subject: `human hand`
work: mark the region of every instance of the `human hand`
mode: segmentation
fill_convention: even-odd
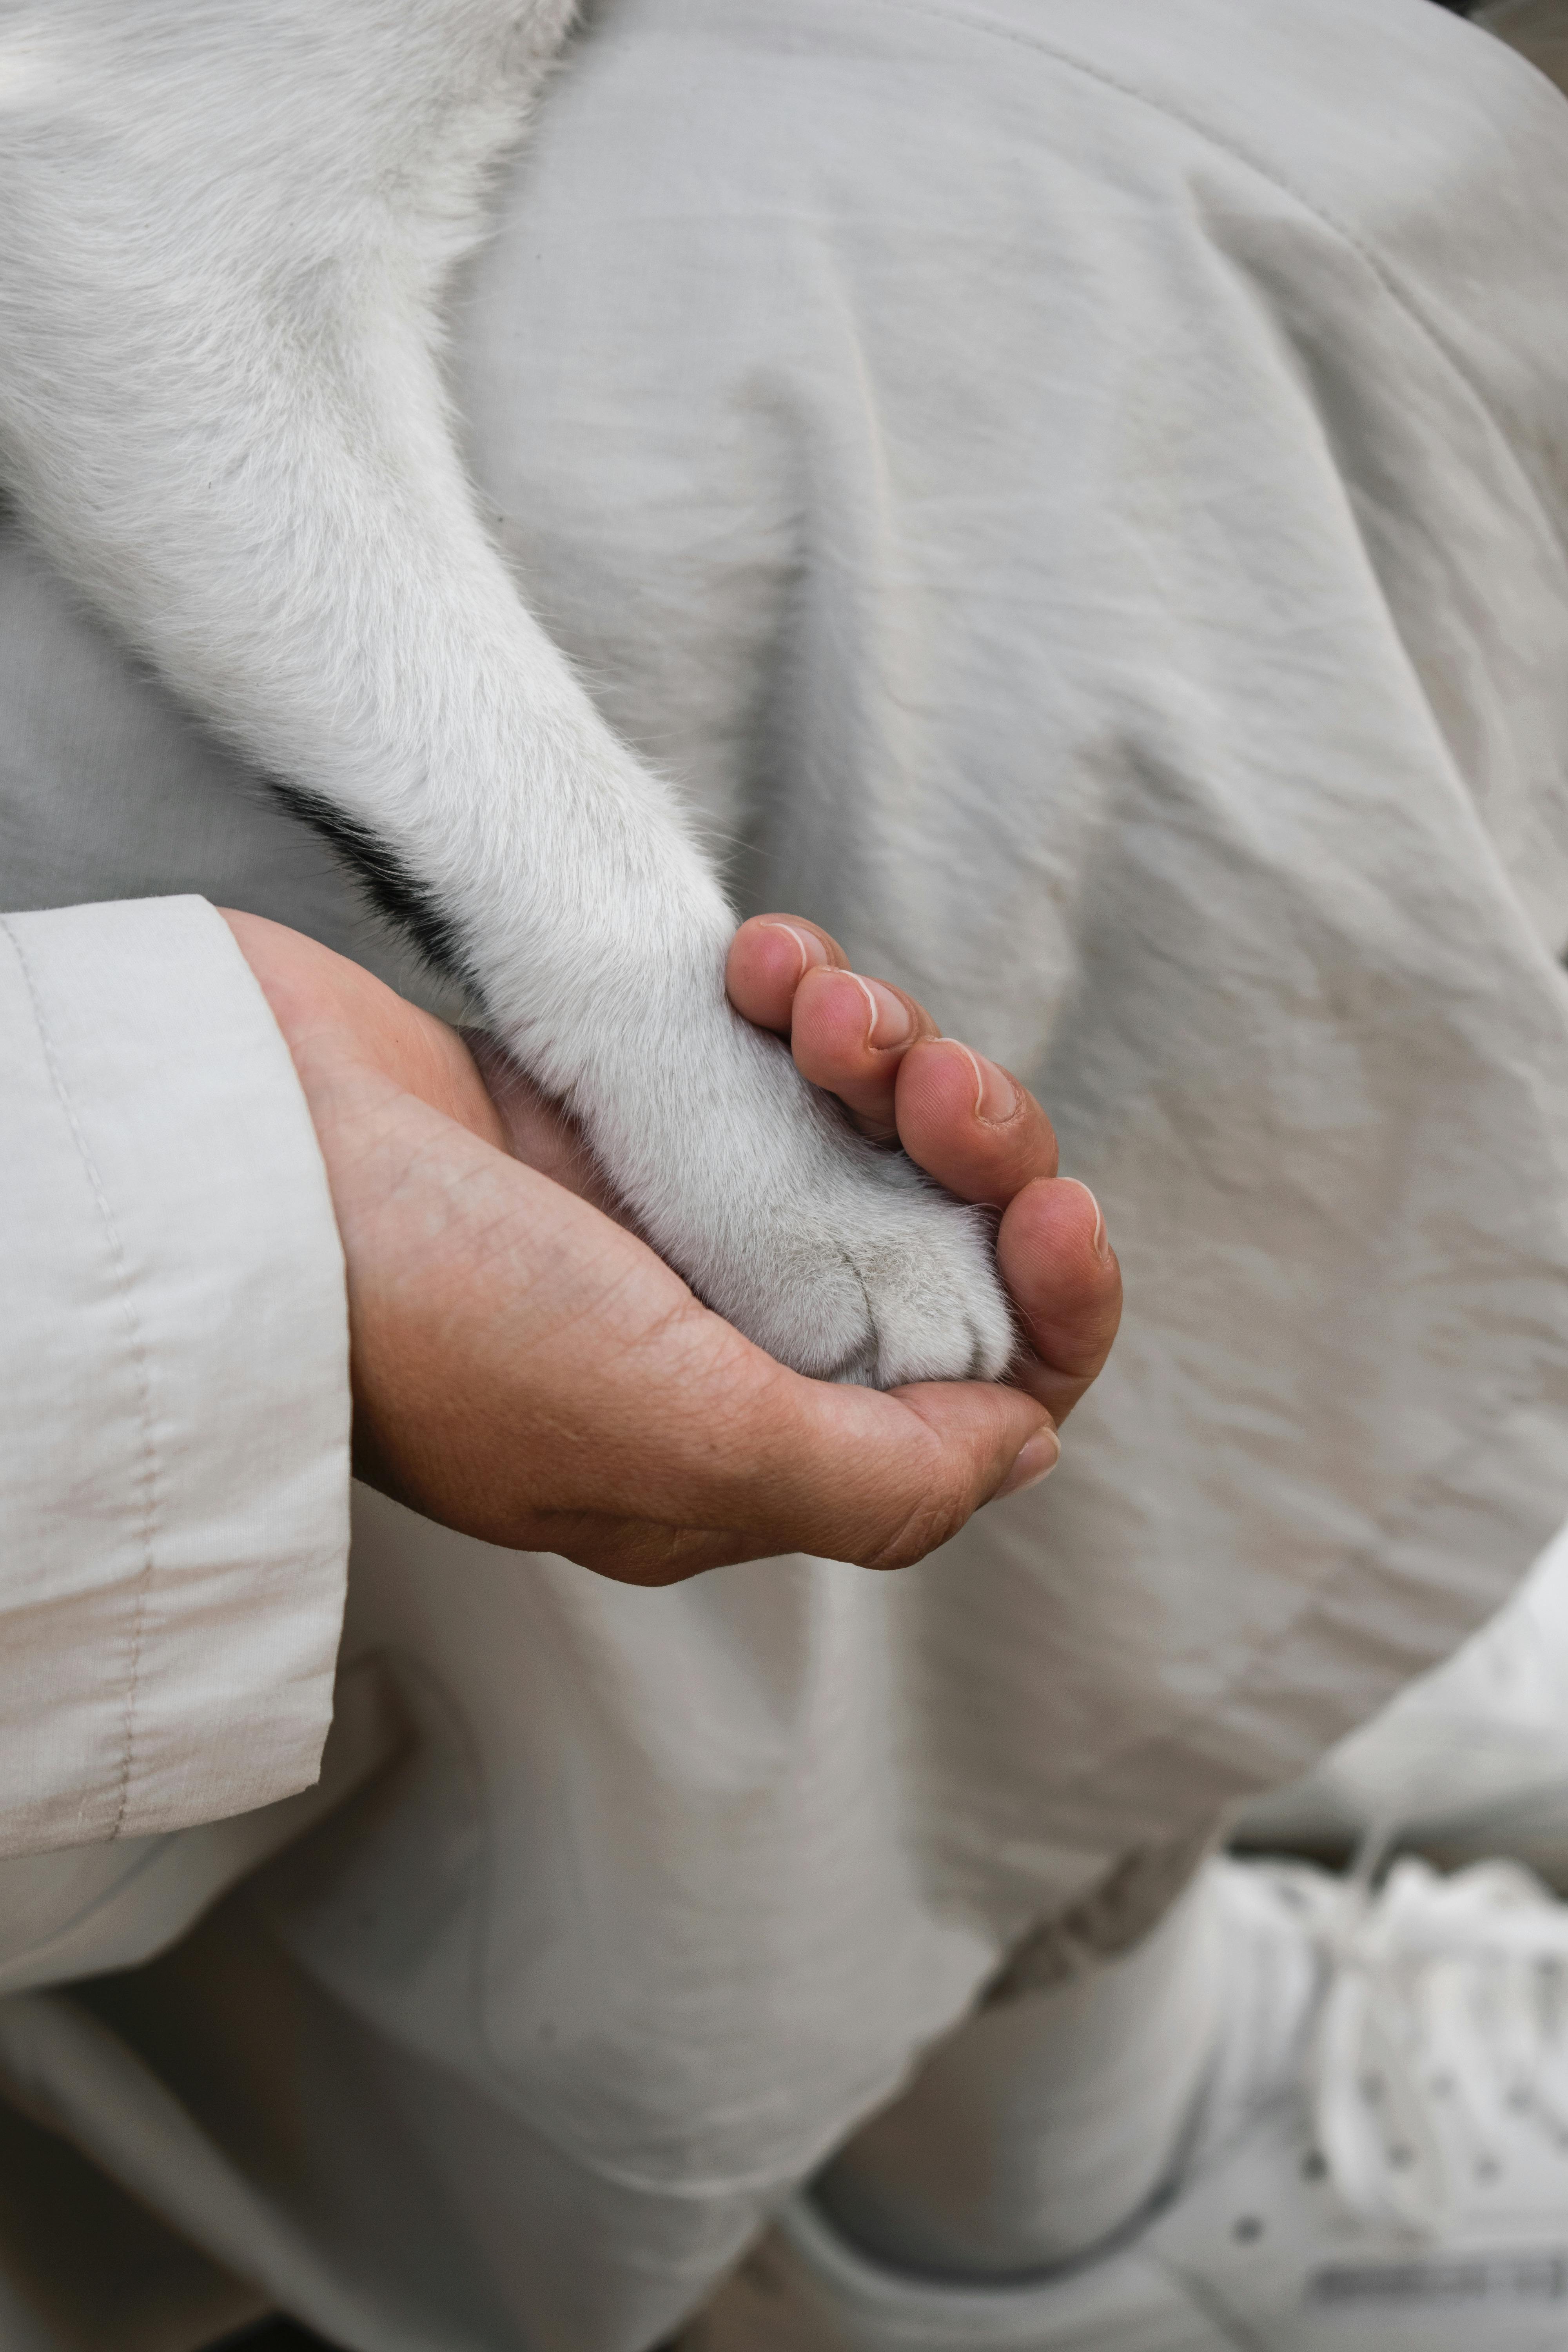
[[[347,1262],[356,1467],[371,1483],[438,1521],[501,1546],[553,1550],[625,1581],[664,1584],[723,1562],[800,1549],[879,1567],[905,1565],[948,1538],[980,1503],[1042,1475],[1057,1457],[1051,1418],[1034,1391],[1044,1383],[1064,1410],[1110,1345],[1105,1309],[1116,1270],[1089,1246],[1098,1219],[1082,1189],[1060,1184],[1054,1202],[1021,1205],[1041,1167],[1041,1122],[1021,1190],[1008,1253],[1023,1270],[1020,1307],[1040,1358],[1020,1388],[929,1383],[889,1394],[805,1381],[777,1364],[703,1307],[659,1258],[594,1204],[595,1173],[567,1124],[520,1080],[489,1096],[465,1040],[327,949],[260,918],[226,916],[289,1043],[321,1146]],[[909,1092],[913,1132],[961,1177],[976,1146],[937,1087]]]
[[[742,925],[729,952],[726,983],[731,1001],[747,1018],[786,1037],[803,1076],[837,1097],[865,1134],[901,1145],[907,1155],[954,1195],[998,1211],[997,1264],[1018,1319],[1022,1345],[1010,1377],[1044,1403],[1058,1425],[1100,1374],[1115,1336],[1122,1306],[1120,1273],[1095,1196],[1077,1180],[1059,1178],[1057,1139],[1043,1108],[1010,1074],[956,1041],[942,1037],[922,1005],[890,983],[850,972],[838,942],[819,927],[791,915],[763,915]]]

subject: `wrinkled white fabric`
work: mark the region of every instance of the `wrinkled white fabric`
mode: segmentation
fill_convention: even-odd
[[[1292,1775],[1497,1605],[1568,1505],[1568,108],[1527,65],[1421,0],[607,0],[553,91],[468,291],[456,368],[485,504],[541,610],[630,738],[687,780],[750,906],[798,907],[1040,1089],[1106,1213],[1128,1276],[1128,1325],[1048,1486],[985,1512],[943,1555],[893,1580],[797,1558],[645,1593],[441,1535],[371,1497],[359,1516],[343,1648],[409,1725],[404,1759],[155,1962],[0,2008],[0,2067],[15,2095],[185,2233],[364,2352],[645,2352],[798,2179],[951,2028],[1013,1943],[1131,1850],[1184,1839],[1234,1796]],[[349,937],[328,862],[128,670],[12,541],[0,590],[47,656],[0,683],[28,712],[29,761],[0,780],[37,900],[191,887]]]
[[[207,903],[172,897],[0,917],[0,1987],[30,1987],[145,1958],[379,1759],[376,1738],[350,1736],[347,1770],[314,1790],[330,1722],[347,1568],[349,1395],[342,1255],[318,1147],[286,1047],[228,929]],[[264,2307],[260,2294],[115,2193],[83,2160],[9,2113],[0,2116],[0,2194],[8,2258],[0,2263],[0,2340],[13,2352],[112,2340],[120,2352],[200,2341]]]
[[[1394,1827],[1456,1862],[1503,1852],[1527,1861],[1551,1884],[1568,1884],[1568,1532],[1567,1527],[1552,1539],[1505,1607],[1449,1659],[1404,1689],[1373,1721],[1351,1733],[1303,1780],[1266,1795],[1246,1810],[1239,1828],[1246,1843],[1262,1851],[1332,1852]]]

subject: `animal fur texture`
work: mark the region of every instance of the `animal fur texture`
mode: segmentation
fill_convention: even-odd
[[[879,1382],[1002,1372],[1012,1338],[983,1218],[931,1190],[904,1159],[871,1149],[798,1076],[785,1050],[733,1014],[721,979],[734,918],[668,787],[618,742],[527,608],[479,521],[457,450],[441,366],[441,296],[453,265],[484,232],[487,193],[569,30],[564,0],[0,0],[0,475],[43,545],[110,623],[345,851],[469,989],[510,1054],[572,1111],[646,1234],[709,1303],[783,1360],[813,1374]]]

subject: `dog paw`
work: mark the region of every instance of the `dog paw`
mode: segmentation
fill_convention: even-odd
[[[935,1190],[900,1154],[877,1151],[851,1135],[829,1142],[818,1171],[815,1201],[773,1202],[724,1263],[710,1261],[700,1286],[714,1306],[770,1353],[803,1374],[885,1388],[924,1380],[994,1380],[1005,1373],[1016,1343],[1010,1313],[994,1269],[992,1219]]]
[[[732,1034],[733,1063],[719,1115],[704,1129],[676,1120],[661,1181],[648,1184],[649,1168],[626,1171],[613,1144],[608,1156],[650,1239],[707,1303],[780,1361],[811,1376],[886,1388],[921,1380],[999,1379],[1016,1346],[1011,1313],[994,1266],[993,1219],[939,1190],[900,1153],[879,1149],[853,1131],[832,1102],[801,1077],[782,1045],[736,1021]],[[713,1101],[712,1076],[700,1093]]]

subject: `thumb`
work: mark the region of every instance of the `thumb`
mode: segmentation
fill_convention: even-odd
[[[766,1405],[741,1454],[747,1461],[743,1491],[711,1497],[719,1506],[714,1523],[770,1528],[779,1547],[881,1569],[909,1565],[953,1536],[979,1506],[1000,1494],[1017,1491],[1054,1467],[1059,1450],[1051,1417],[1036,1400],[1016,1390],[980,1383],[922,1383],[884,1394],[860,1388],[828,1385],[781,1371],[766,1384]]]

